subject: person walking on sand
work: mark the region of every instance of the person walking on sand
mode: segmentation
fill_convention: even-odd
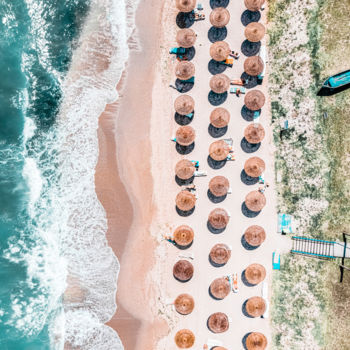
[[[204,350],[208,350],[209,349],[207,344],[204,344],[203,349]]]

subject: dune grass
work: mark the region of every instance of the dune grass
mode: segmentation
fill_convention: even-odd
[[[335,1],[329,0],[269,0],[270,40],[269,44],[270,60],[269,88],[271,99],[272,122],[276,147],[276,176],[279,211],[293,214],[298,221],[298,233],[320,238],[341,239],[341,231],[350,231],[350,130],[348,123],[350,112],[350,89],[332,97],[317,97],[316,93],[323,80],[330,75],[350,68],[350,38],[349,34],[350,0]],[[338,267],[333,263],[288,255],[283,257],[282,271],[274,273],[272,307],[273,349],[315,349],[334,350],[347,349],[346,338],[350,331],[350,318],[347,314],[350,304],[350,273],[345,272],[344,284],[338,284],[339,274]],[[288,119],[290,126],[281,139],[280,132],[283,121]]]

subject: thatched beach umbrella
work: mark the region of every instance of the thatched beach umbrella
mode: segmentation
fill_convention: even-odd
[[[196,202],[196,198],[194,194],[186,190],[182,190],[184,191],[179,192],[176,197],[176,204],[177,208],[183,211],[189,211],[194,208]]]
[[[219,312],[215,313],[213,313],[208,319],[208,326],[210,330],[214,333],[222,333],[228,330],[229,328],[229,321],[227,315],[223,313]]]
[[[245,201],[245,203],[247,207],[250,211],[257,212],[261,211],[264,207],[266,204],[266,198],[264,194],[258,191],[252,191],[246,196]]]
[[[247,141],[252,144],[257,144],[259,143],[264,139],[265,135],[265,131],[262,125],[258,123],[252,123],[246,127],[244,131],[244,136]]]
[[[229,216],[225,209],[219,208],[215,208],[217,209],[212,210],[209,215],[208,220],[211,226],[216,229],[222,229],[226,227],[229,221]]]
[[[186,159],[182,159],[176,164],[175,171],[177,177],[183,180],[187,180],[193,177],[194,176],[195,168],[192,162]]]
[[[256,296],[257,297],[252,297],[249,299],[248,300],[246,304],[246,310],[249,315],[253,317],[258,317],[262,316],[265,312],[266,308],[266,304],[264,299]]]
[[[245,5],[248,10],[253,11],[258,11],[260,10],[262,5],[265,2],[261,0],[244,0]]]
[[[264,334],[257,332],[251,332],[246,339],[246,344],[247,350],[265,350],[267,346],[267,340]]]
[[[231,256],[231,249],[225,244],[219,243],[215,245],[214,245],[211,250],[209,256],[210,254],[210,257],[211,261],[219,265],[223,265],[227,263]]]
[[[226,60],[231,51],[229,46],[227,42],[223,41],[218,41],[214,43],[213,43],[210,48],[210,56],[216,61],[222,61]]]
[[[265,163],[261,158],[257,157],[251,157],[245,162],[244,166],[244,170],[245,172],[248,176],[257,178],[258,177],[264,172],[265,168]]]
[[[223,278],[218,278],[213,281],[210,286],[210,293],[217,299],[223,299],[229,294],[231,290],[231,286],[229,282],[226,278],[222,277]]]
[[[253,56],[247,58],[244,63],[244,71],[249,75],[253,76],[257,76],[262,73],[264,68],[264,64],[262,60],[259,56]]]
[[[260,226],[256,225],[251,225],[253,226],[248,227],[244,234],[244,237],[246,241],[249,245],[254,247],[259,246],[264,242],[266,238],[266,234],[264,229]]]
[[[265,97],[263,93],[261,91],[257,90],[254,90],[250,91],[245,95],[244,102],[247,108],[253,111],[256,111],[260,109],[264,106],[265,102]]]
[[[225,92],[229,89],[230,83],[230,79],[224,74],[217,74],[213,76],[210,81],[210,87],[213,92],[220,94]]]
[[[195,67],[193,63],[188,61],[182,61],[176,64],[175,73],[178,79],[183,80],[187,80],[189,79],[195,75]]]
[[[211,13],[210,14],[210,23],[211,23],[213,27],[220,28],[221,28],[225,27],[228,23],[230,19],[230,15],[229,11],[225,8],[221,7],[216,7],[218,8],[213,9]]]
[[[265,267],[259,264],[255,263],[250,265],[245,269],[245,277],[249,284],[256,285],[258,284],[264,280],[266,276],[266,272]]]
[[[217,141],[216,141],[211,144],[209,150],[209,154],[212,159],[216,161],[222,161],[226,159],[229,154],[230,149],[228,145],[225,141],[221,140]]]
[[[177,9],[181,12],[190,12],[195,9],[196,4],[196,0],[176,0],[176,5]]]
[[[194,46],[196,39],[196,34],[193,30],[189,28],[184,28],[186,29],[181,29],[177,32],[176,39],[177,42],[180,47],[187,48]]]
[[[229,189],[229,182],[227,178],[223,176],[216,176],[210,180],[209,185],[209,189],[212,194],[217,197],[221,197],[226,195]]]
[[[183,282],[185,282],[191,279],[193,275],[194,271],[193,265],[188,261],[186,260],[180,260],[176,262],[176,263],[173,267],[173,274],[175,278]]]
[[[175,336],[175,342],[178,347],[182,349],[186,349],[191,347],[193,346],[195,341],[195,337],[193,333],[189,330],[187,329],[183,329],[179,331],[178,331]]]
[[[193,98],[191,96],[187,95],[182,95],[178,97],[177,97],[174,103],[174,107],[177,113],[181,115],[186,115],[194,111],[195,102]]]
[[[227,109],[221,107],[217,107],[211,112],[210,117],[210,122],[214,127],[218,128],[222,128],[227,126],[230,120],[230,114]]]
[[[191,126],[185,125],[186,126],[181,126],[177,129],[176,134],[176,142],[180,145],[184,146],[188,146],[192,144],[194,142],[195,138],[195,131]]]
[[[258,42],[264,37],[265,33],[265,29],[264,25],[258,22],[252,22],[248,24],[245,29],[245,36],[249,42]]]
[[[177,245],[178,244],[179,246],[183,246],[185,247],[192,243],[192,242],[194,238],[194,232],[192,228],[187,225],[181,225],[176,228],[174,232],[174,239]]]
[[[187,315],[191,313],[193,310],[195,305],[194,300],[192,296],[188,294],[181,294],[175,299],[174,304],[175,308],[177,312],[183,315]]]

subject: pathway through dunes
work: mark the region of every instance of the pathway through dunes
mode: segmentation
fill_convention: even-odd
[[[192,22],[190,14],[174,11],[173,24],[183,27],[189,26],[198,34],[190,57],[194,67],[194,81],[181,81],[175,76],[178,62],[173,54],[169,64],[170,84],[178,89],[171,89],[172,100],[169,104],[167,115],[173,141],[163,145],[172,160],[172,173],[167,172],[167,176],[173,181],[167,192],[172,194],[172,201],[166,209],[175,213],[172,222],[166,223],[172,228],[166,234],[172,234],[179,225],[188,225],[193,231],[193,241],[186,247],[163,242],[169,264],[164,270],[167,274],[166,293],[168,300],[174,300],[180,295],[186,293],[194,299],[194,308],[187,315],[180,315],[169,309],[167,313],[170,320],[171,332],[167,337],[161,340],[159,349],[176,348],[175,337],[179,348],[192,348],[193,334],[195,338],[193,349],[201,349],[208,339],[213,339],[226,349],[237,349],[245,346],[248,335],[253,332],[262,333],[261,339],[269,343],[271,339],[270,320],[254,316],[268,313],[269,286],[272,272],[272,253],[280,240],[276,232],[277,217],[274,190],[274,164],[268,93],[266,89],[266,75],[262,84],[257,84],[262,72],[266,70],[263,60],[257,56],[261,49],[264,53],[265,37],[257,42],[249,42],[245,36],[245,25],[255,21],[265,22],[265,13],[258,11],[252,12],[247,10],[244,0],[229,1],[203,2],[204,10],[198,12],[205,15],[205,20]],[[184,284],[172,276],[172,267],[178,260],[190,260],[194,274]],[[219,3],[225,6],[230,15],[229,21],[225,27],[212,27],[209,20],[212,9]],[[194,101],[194,110],[180,118],[174,107],[174,101],[184,95],[189,95]],[[184,124],[191,126],[195,133],[195,141],[190,145],[179,145],[176,132]],[[194,193],[197,200],[192,199],[187,211],[175,206],[175,198],[182,189]],[[214,288],[211,284],[218,279],[237,274],[238,293],[226,292],[226,284],[222,283]],[[178,175],[192,173],[193,169],[180,171],[177,165],[182,158],[199,163],[199,167],[192,177],[186,176],[182,180]],[[238,89],[246,93],[256,90],[263,93],[251,94],[249,100],[252,110],[245,106],[245,95],[230,93],[230,89]],[[221,59],[221,55],[232,60],[232,68],[211,58]],[[244,169],[246,163],[251,157],[250,170],[256,177],[249,176]],[[261,267],[250,272],[248,281],[245,269],[252,265]],[[177,333],[183,330],[185,335],[191,334],[189,344]],[[228,57],[230,50],[241,53],[239,59]],[[244,234],[253,225],[262,227],[264,232],[252,229],[249,235]],[[259,182],[259,175],[262,175],[269,187]],[[214,119],[212,113],[216,107],[220,109]],[[227,80],[236,81],[237,85],[227,85]],[[250,245],[245,237],[249,238],[258,245]],[[176,46],[176,33],[172,39],[172,46]],[[238,85],[241,80],[245,80],[245,87]],[[263,31],[259,25],[258,38]],[[213,252],[212,247],[222,244]],[[258,281],[256,285],[248,282]],[[213,47],[214,42],[221,44]],[[174,33],[181,29],[177,27]]]

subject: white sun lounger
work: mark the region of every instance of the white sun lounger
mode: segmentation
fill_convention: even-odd
[[[232,188],[230,187],[227,192],[228,194],[232,194]]]
[[[180,258],[184,258],[194,260],[194,254],[191,252],[190,252],[186,254],[179,254],[178,257]]]
[[[202,177],[207,176],[207,172],[205,171],[195,171],[194,174],[195,177]]]
[[[223,139],[223,141],[227,143],[231,148],[233,144],[233,139],[231,138],[226,138],[228,139]]]

